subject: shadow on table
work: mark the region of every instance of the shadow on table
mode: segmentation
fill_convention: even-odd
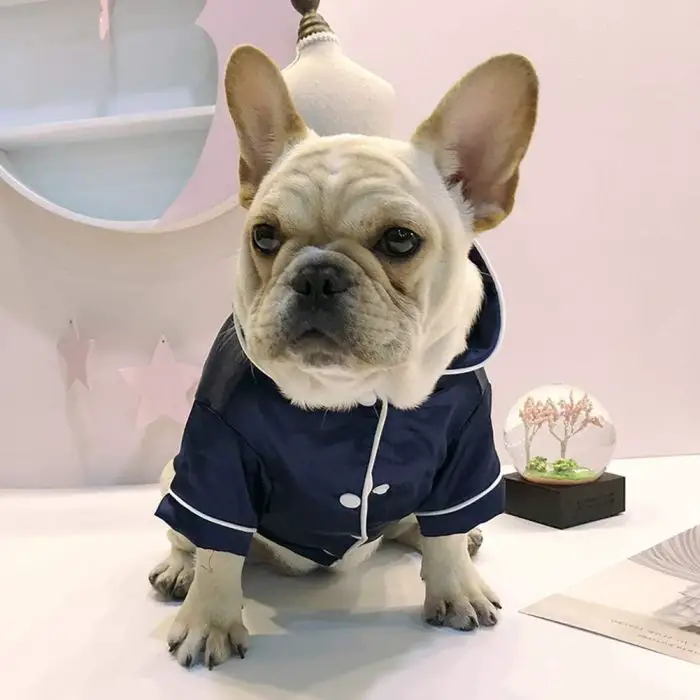
[[[395,667],[406,664],[406,657],[429,645],[433,637],[421,621],[420,604],[396,606],[397,595],[392,595],[393,607],[388,607],[389,587],[399,585],[401,580],[410,578],[411,600],[423,590],[416,568],[411,564],[408,578],[405,556],[388,548],[354,572],[339,575],[326,572],[299,578],[281,577],[259,567],[251,567],[245,578],[246,596],[259,611],[259,605],[267,608],[271,615],[267,621],[274,630],[254,632],[250,653],[244,661],[233,659],[212,672],[218,681],[230,682],[232,695],[245,688],[259,696],[270,699],[300,696],[322,700],[355,700]],[[257,621],[251,619],[253,631]]]
[[[356,700],[397,664],[400,658],[426,644],[426,632],[417,621],[418,610],[395,610],[389,612],[356,614],[350,617],[341,613],[320,613],[310,617],[287,615],[276,620],[289,630],[289,634],[259,635],[255,637],[255,651],[243,662],[230,664],[217,669],[217,674],[231,680],[232,685],[240,689],[246,686],[260,697],[273,699],[287,695],[316,698],[320,700]]]

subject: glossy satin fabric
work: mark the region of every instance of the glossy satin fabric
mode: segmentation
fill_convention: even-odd
[[[386,524],[416,513],[423,535],[435,536],[464,533],[504,511],[504,487],[493,439],[490,385],[481,366],[494,350],[501,335],[502,311],[497,285],[477,248],[471,251],[472,260],[482,269],[486,291],[484,306],[468,339],[469,349],[453,361],[449,371],[439,380],[431,397],[417,409],[405,411],[388,406],[376,460],[371,471],[372,489],[363,508],[362,497],[373,442],[377,433],[381,405],[360,406],[348,412],[307,411],[294,406],[280,394],[274,382],[249,363],[239,343],[230,317],[222,327],[210,352],[174,465],[175,474],[169,493],[164,496],[155,514],[198,547],[245,555],[255,532],[322,565],[331,565],[360,540],[364,516],[368,541],[378,538]]]

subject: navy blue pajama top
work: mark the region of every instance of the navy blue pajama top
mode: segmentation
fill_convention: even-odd
[[[168,493],[162,499],[155,514],[198,547],[245,556],[256,533],[324,566],[332,565],[350,549],[378,538],[388,524],[415,513],[424,537],[464,533],[504,512],[504,485],[494,444],[491,417],[491,388],[482,367],[500,340],[503,317],[498,287],[481,252],[473,246],[469,257],[481,268],[486,294],[478,319],[468,337],[468,351],[456,357],[427,400],[415,410],[398,410],[379,401],[373,406],[359,406],[349,411],[305,410],[294,406],[281,395],[274,382],[251,364],[239,344],[231,316],[224,323],[209,354],[174,464],[175,474]],[[379,443],[373,463],[371,458],[375,441]]]

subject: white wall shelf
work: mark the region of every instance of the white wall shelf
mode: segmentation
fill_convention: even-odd
[[[49,1],[47,0],[0,0],[0,8],[5,7],[27,4],[31,4]]]
[[[218,70],[216,50],[209,36],[196,23],[206,0],[116,0],[112,21],[112,37],[102,42],[98,32],[99,0],[0,0],[0,144],[0,177],[35,203],[67,218],[102,227],[127,230],[153,230],[155,224],[177,198],[195,170],[211,126],[217,94]]]
[[[51,123],[42,123],[5,129],[0,129],[0,150],[9,151],[22,147],[38,147],[60,143],[74,143],[106,139],[127,138],[156,133],[208,130],[214,113],[214,105],[196,107],[190,107],[138,114],[120,115]],[[30,0],[36,2],[45,0]]]

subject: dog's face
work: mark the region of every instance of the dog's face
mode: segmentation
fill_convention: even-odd
[[[429,395],[442,372],[466,346],[466,338],[482,304],[483,287],[479,271],[467,258],[476,233],[499,224],[512,210],[520,163],[530,142],[535,121],[538,89],[536,74],[525,58],[510,55],[494,58],[478,67],[456,84],[408,142],[355,135],[319,137],[309,130],[296,112],[279,69],[261,51],[245,45],[232,53],[225,80],[228,103],[240,140],[241,203],[248,210],[233,303],[251,360],[273,378],[290,401],[309,407],[348,408],[369,394],[385,398],[400,409],[417,406]]]

